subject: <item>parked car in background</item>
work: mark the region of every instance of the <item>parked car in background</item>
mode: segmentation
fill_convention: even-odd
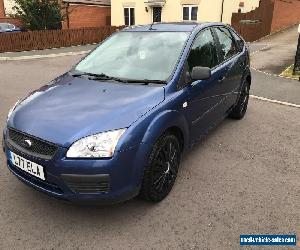
[[[21,28],[13,24],[9,23],[0,23],[0,33],[15,32],[21,32],[22,30]]]
[[[7,164],[12,173],[28,185],[55,197],[73,201],[105,200],[109,202],[125,200],[138,195],[144,199],[156,202],[160,201],[168,195],[174,185],[183,151],[195,143],[226,117],[242,119],[246,113],[251,82],[249,53],[246,43],[232,28],[221,23],[208,23],[202,24],[187,22],[189,23],[165,23],[130,27],[114,34],[102,43],[71,70],[17,102],[9,112],[3,135],[3,148],[7,158]]]

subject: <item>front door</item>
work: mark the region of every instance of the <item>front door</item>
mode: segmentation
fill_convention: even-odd
[[[209,128],[213,126],[220,119],[218,112],[219,105],[222,98],[219,94],[222,86],[220,85],[219,81],[223,76],[218,66],[219,62],[216,41],[210,28],[207,28],[199,33],[194,42],[187,60],[186,70],[191,72],[192,68],[197,66],[208,67],[212,69],[212,75],[210,79],[196,81],[187,86],[189,93],[189,98],[186,110],[186,116],[189,122],[192,140],[197,140],[199,137],[207,132]]]
[[[161,19],[162,7],[153,7],[153,22],[161,22]]]

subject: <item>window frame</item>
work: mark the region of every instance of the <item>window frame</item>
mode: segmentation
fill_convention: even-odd
[[[219,57],[219,66],[224,65],[222,64],[226,63],[243,52],[238,49],[238,45],[236,40],[232,34],[231,30],[226,26],[220,25],[216,25],[218,26],[211,26],[212,30],[212,31],[214,34],[215,38],[217,42],[218,51]],[[221,49],[221,44],[218,36],[216,30],[218,28],[222,28],[227,30],[233,39],[234,44],[237,52],[233,55],[225,60],[226,59],[220,58],[222,57],[221,54],[222,54]]]
[[[196,40],[202,32],[205,32],[206,30],[210,30],[211,33],[216,47],[218,60],[218,64],[215,67],[211,68],[211,70],[212,72],[222,65],[224,63],[222,62],[221,62],[219,50],[219,42],[216,37],[215,31],[212,28],[215,26],[210,26],[202,29],[195,35],[187,53],[187,56],[185,57],[183,67],[181,73],[180,78],[177,84],[177,91],[182,89],[188,86],[190,84],[186,83],[186,73],[188,70],[188,65],[187,67],[188,61],[188,59],[190,55],[190,53],[194,45]]]
[[[198,19],[199,5],[191,4],[183,4],[182,7],[182,20],[187,22],[191,22],[199,20]],[[193,7],[197,7],[197,16],[196,20],[192,20],[192,9]],[[187,20],[184,19],[184,8],[188,8],[189,10],[189,19]]]
[[[197,39],[201,33],[207,31],[205,30],[210,30],[212,36],[216,47],[218,60],[218,64],[215,67],[211,68],[212,71],[218,67],[220,64],[221,66],[221,60],[219,52],[219,42],[215,36],[214,31],[211,26],[209,27],[207,27],[203,29],[198,32],[193,40],[193,41],[189,49],[188,55],[187,56],[185,60],[187,63],[188,58],[193,47]]]
[[[243,53],[244,50],[246,46],[246,42],[234,29],[227,27],[228,31],[229,30],[233,37],[235,41],[236,45],[239,49],[239,53]],[[237,38],[243,42],[243,47],[241,48],[239,48],[240,46],[237,41]]]
[[[135,7],[131,6],[124,6],[123,9],[124,21],[124,25],[127,26],[130,26],[135,25],[135,11]],[[128,25],[126,23],[126,21],[125,10],[128,9]],[[131,23],[132,19],[131,14],[132,13],[132,9],[134,10],[133,13],[133,18],[134,22],[132,25]]]

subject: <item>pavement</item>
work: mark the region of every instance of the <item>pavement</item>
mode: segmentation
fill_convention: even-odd
[[[158,204],[152,204],[136,199],[110,207],[80,206],[53,199],[26,186],[15,178],[6,167],[4,153],[0,152],[0,240],[0,249],[210,249],[231,250],[240,249],[238,235],[256,233],[270,234],[279,233],[295,233],[300,235],[300,199],[299,195],[300,179],[300,109],[253,99],[250,99],[248,113],[242,121],[226,120],[215,129],[199,144],[184,157],[176,184],[167,199]],[[14,61],[0,61],[0,129],[3,128],[8,110],[16,100],[68,70],[83,56],[74,55],[62,57]],[[298,82],[274,77],[253,71],[252,94],[300,104]],[[283,86],[281,91],[272,89],[280,80]]]
[[[251,44],[252,49],[255,53],[252,54],[251,61],[252,67],[256,69],[267,73],[279,75],[288,67],[294,63],[298,40],[299,34],[297,31],[299,25],[296,25],[277,33],[271,35],[258,41]]]

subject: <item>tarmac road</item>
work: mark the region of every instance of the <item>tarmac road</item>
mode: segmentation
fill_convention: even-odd
[[[299,195],[300,185],[300,109],[250,99],[247,116],[241,121],[226,120],[184,157],[176,184],[167,199],[158,204],[152,204],[135,199],[122,204],[107,207],[87,206],[78,206],[53,199],[26,186],[15,178],[6,167],[4,155],[1,150],[0,158],[0,249],[223,249],[239,249],[239,234],[262,233],[260,234],[293,233],[300,235],[300,199]],[[62,73],[78,60],[80,56],[63,57],[33,60],[0,62],[0,129],[4,126],[8,110],[16,100]]]

